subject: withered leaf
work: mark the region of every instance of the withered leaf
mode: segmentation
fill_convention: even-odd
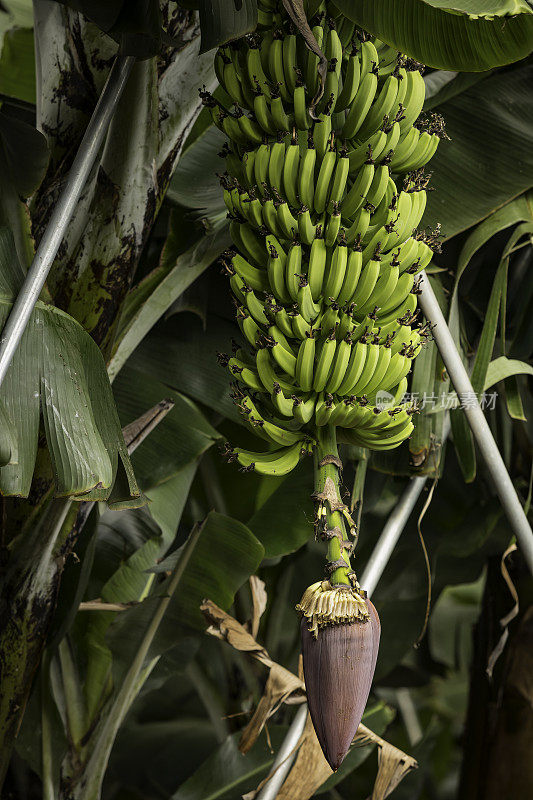
[[[251,720],[243,731],[239,745],[241,752],[246,753],[253,745],[268,719],[278,708],[282,702],[303,702],[305,698],[305,687],[303,681],[288,670],[271,659],[268,653],[239,622],[207,599],[200,607],[207,620],[211,623],[207,633],[226,641],[237,650],[248,653],[252,657],[264,664],[270,670],[264,693]]]
[[[253,604],[252,619],[250,625],[250,632],[254,639],[257,635],[259,628],[260,619],[266,608],[267,602],[267,594],[265,588],[265,584],[257,575],[252,575],[249,579],[250,588],[252,596],[252,606]]]

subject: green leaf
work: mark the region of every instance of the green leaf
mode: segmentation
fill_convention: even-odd
[[[450,307],[449,326],[459,347],[459,323],[458,290],[459,282],[465,270],[475,253],[496,234],[516,223],[531,220],[533,213],[531,201],[531,192],[527,192],[497,210],[477,226],[467,239],[461,251],[458,262]],[[475,474],[475,454],[472,436],[465,421],[460,418],[461,412],[452,412],[451,417],[453,432],[463,474],[471,481]],[[517,233],[513,234],[507,246],[506,250],[512,249],[522,229]]]
[[[189,396],[229,418],[242,424],[242,419],[230,397],[230,377],[228,372],[217,364],[216,351],[231,352],[232,338],[241,339],[240,332],[236,325],[210,312],[205,331],[199,319],[190,315],[177,315],[155,329],[142,341],[129,361],[132,367]]]
[[[533,368],[529,363],[514,359],[510,359],[505,356],[500,356],[489,363],[486,373],[483,388],[483,393],[501,381],[504,381],[509,412],[512,418],[517,419],[524,420],[525,418],[519,391],[516,382],[516,376],[521,375],[533,375]],[[450,402],[453,398],[458,405],[457,395],[454,392],[446,396]]]
[[[167,387],[143,373],[127,366],[119,375],[113,385],[113,389],[122,425],[126,425],[137,418],[149,408],[165,398],[172,400],[174,406],[157,427],[142,443],[131,456],[136,475],[142,490],[148,492],[152,488],[166,481],[194,462],[221,436],[207,421],[191,400],[178,393],[169,391]]]
[[[505,380],[505,396],[508,413],[512,419],[523,421],[527,421],[524,409],[519,385],[516,376],[511,376]]]
[[[533,192],[529,191],[512,200],[483,220],[469,236],[463,246],[459,256],[455,277],[455,290],[461,276],[476,252],[496,234],[505,229],[520,222],[533,220]]]
[[[476,478],[476,457],[473,436],[463,411],[461,408],[450,411],[450,416],[451,428],[453,441],[461,470],[465,483],[470,483]]]
[[[479,73],[455,72],[441,70],[437,70],[424,76],[424,80],[426,85],[426,95],[424,105],[424,112],[439,106],[459,94],[463,93],[472,86],[490,75],[491,71]]]
[[[531,13],[528,3],[524,0],[451,0],[424,0],[424,2],[433,7],[442,9],[449,12],[464,14],[472,18],[478,17],[483,18],[501,17],[512,16],[522,13]]]
[[[146,590],[147,584],[151,583],[151,577],[147,572],[156,562],[161,553],[164,542],[159,528],[150,517],[145,509],[139,510],[107,511],[100,519],[97,530],[96,548],[89,592],[98,594],[105,602],[115,602],[126,603],[139,600]],[[99,586],[94,584],[103,580],[103,585]]]
[[[242,36],[255,29],[257,22],[257,0],[199,0],[198,4],[199,10],[202,39],[201,46],[201,52],[206,52],[215,47]]]
[[[492,356],[500,314],[500,309],[504,290],[507,280],[508,259],[503,258],[496,274],[488,304],[484,317],[484,323],[477,349],[471,376],[471,381],[474,391],[478,395],[482,392],[486,379],[487,370]]]
[[[211,235],[205,235],[188,250],[177,257],[172,268],[162,266],[157,269],[157,275],[150,275],[128,295],[124,312],[128,318],[127,325],[121,329],[118,338],[118,343],[109,365],[108,370],[111,380],[115,377],[133,351],[155,324],[184,292],[210,265],[228,246],[230,242],[227,232],[223,230]],[[137,295],[144,295],[144,283],[149,281],[151,290],[141,302],[137,303]]]
[[[248,526],[265,548],[265,558],[272,558],[294,552],[305,544],[313,533],[313,507],[311,496],[313,489],[313,467],[311,459],[306,459],[285,478],[273,480],[279,486],[268,497],[263,504],[248,521]]]
[[[154,578],[146,572],[155,563],[162,552],[163,542],[160,529],[150,518],[147,513],[126,510],[118,512],[106,512],[98,524],[94,564],[88,589],[90,598],[96,596],[109,603],[127,603],[140,601],[149,590]],[[105,641],[106,632],[116,612],[108,611],[84,611],[86,626],[78,625],[77,638],[82,639],[87,663],[84,691],[90,718],[94,717],[108,691],[108,677],[112,664],[112,654]]]
[[[524,374],[525,375],[533,375],[533,366],[522,361],[512,359],[502,356],[492,361],[491,361],[487,368],[485,378],[483,389],[485,390],[491,387],[500,381],[512,376]]]
[[[449,238],[470,227],[533,185],[533,95],[530,89],[533,79],[533,65],[525,65],[511,71],[493,75],[438,107],[446,122],[446,130],[452,141],[442,140],[431,162],[433,192],[429,194],[423,225],[433,225],[441,221],[445,237]]]
[[[33,23],[33,7],[32,0],[3,0],[0,12],[0,38],[7,31],[14,27],[31,28]]]
[[[472,643],[472,628],[478,617],[484,584],[484,575],[474,583],[446,587],[440,596],[432,612],[429,628],[429,645],[432,657],[452,669],[461,669],[467,672],[471,657]]]
[[[0,59],[0,94],[35,105],[36,99],[35,72],[35,60],[33,30],[27,28],[13,28],[5,33]]]
[[[0,225],[10,228],[13,233],[17,254],[25,272],[34,256],[33,240],[31,235],[29,211],[20,196],[27,197],[40,183],[48,165],[48,150],[45,137],[33,127],[1,111],[0,116]]]
[[[394,0],[337,0],[336,5],[350,18],[366,30],[400,51],[429,66],[441,69],[471,72],[485,70],[520,60],[529,54],[533,48],[533,21],[532,10],[524,0],[501,0],[493,0],[489,3],[474,0],[450,3],[437,0],[403,0],[400,4]]]
[[[181,469],[168,480],[156,486],[151,487],[146,494],[149,501],[149,510],[152,517],[161,529],[164,541],[170,545],[176,534],[183,511],[189,495],[189,491],[196,472],[198,461],[193,461]]]
[[[109,496],[119,469],[127,477],[127,494],[113,499],[117,502],[140,496],[122,434],[102,355],[94,341],[73,319],[58,309],[39,301],[36,305],[1,389],[0,398],[16,429],[18,446],[18,463],[0,468],[0,489],[4,495],[29,496],[37,448],[40,412],[43,418],[45,432],[53,467],[57,494],[82,499],[105,499]],[[12,233],[5,228],[0,230],[0,325],[4,325],[12,306],[13,298],[20,285],[21,268],[16,256]]]
[[[508,259],[504,257],[501,261],[494,281],[488,305],[484,317],[484,323],[471,374],[471,381],[474,393],[479,397],[484,387],[488,366],[492,356],[500,312],[503,294],[507,279]],[[473,437],[463,411],[459,409],[451,413],[454,443],[463,474],[466,482],[474,480],[476,472],[476,461]]]
[[[85,742],[86,750],[85,773],[81,782],[80,799],[95,800],[101,796],[101,789],[112,748],[119,729],[132,703],[157,661],[153,659],[145,666],[146,659],[162,620],[172,598],[176,592],[196,546],[202,530],[202,526],[195,526],[183,550],[181,559],[164,587],[164,593],[158,598],[146,625],[141,629],[137,627],[133,632],[139,635],[135,642],[135,647],[128,660],[122,667],[120,678],[115,680],[114,691],[110,681],[111,676],[108,672],[100,685],[105,689],[107,703],[100,717],[98,726],[93,727],[93,739]],[[130,630],[129,644],[132,639]]]
[[[40,185],[45,175],[48,166],[49,154],[46,138],[42,133],[32,126],[0,110],[0,145],[3,151],[4,165],[8,172],[10,180],[18,195],[24,198],[29,197]]]
[[[91,575],[85,595],[89,598],[100,597],[106,602],[127,603],[140,601],[149,591],[155,577],[147,572],[165,553],[174,538],[188,495],[190,485],[196,469],[196,463],[192,463],[160,487],[150,490],[151,499],[156,498],[149,506],[150,514],[145,510],[135,513],[131,511],[106,512],[99,521],[93,546]],[[107,679],[112,663],[112,656],[105,639],[107,629],[114,619],[114,612],[102,611],[90,611],[78,618],[76,626],[78,641],[82,641],[87,661],[87,673],[85,683],[85,692],[91,715],[97,710],[102,700],[102,693],[107,691]],[[167,489],[168,504],[160,511],[164,524],[164,528],[159,528],[157,515],[153,515],[154,507],[158,506],[157,493]]]
[[[254,747],[244,757],[238,749],[239,733],[233,734],[205,761],[195,773],[183,783],[171,797],[170,800],[232,800],[255,788],[268,771],[282,742],[286,729],[268,725],[273,748],[269,747],[265,736],[261,735]]]
[[[201,209],[206,212],[206,216],[215,216],[227,212],[219,180],[215,174],[224,171],[224,160],[218,155],[228,137],[211,123],[192,143],[183,153],[176,169],[171,179],[167,195],[168,199],[190,209]]]
[[[0,401],[0,467],[10,464],[16,464],[18,459],[17,431],[11,418],[8,414],[5,408],[4,403]]]
[[[149,657],[153,658],[169,649],[183,636],[205,628],[206,624],[199,607],[204,598],[208,598],[224,609],[229,609],[238,588],[254,573],[263,557],[264,548],[248,527],[236,520],[211,511],[203,524],[191,556],[180,582],[180,589],[172,598],[151,648]],[[117,676],[128,666],[151,619],[157,602],[166,592],[168,580],[158,583],[154,593],[139,605],[119,614],[108,632],[108,643],[114,654],[114,669]],[[187,542],[152,570],[158,572],[173,569],[187,546]]]
[[[175,717],[158,720],[144,720],[140,721],[129,719],[119,732],[114,746],[106,780],[121,786],[121,794],[131,793],[133,797],[150,797],[154,784],[158,784],[158,796],[168,798],[176,786],[185,781],[219,744],[216,738],[212,724],[209,720],[183,713],[178,700],[178,711]],[[156,697],[171,707],[172,700],[167,699],[169,685],[187,689],[183,679],[184,653],[179,664],[175,664],[171,679],[159,693],[151,694],[152,701]]]

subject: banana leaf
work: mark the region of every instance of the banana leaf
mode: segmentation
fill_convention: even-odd
[[[528,55],[533,48],[533,13],[529,4],[523,0],[460,0],[451,3],[446,0],[402,0],[401,4],[395,0],[336,0],[341,11],[363,28],[397,49],[426,65],[442,69],[472,72],[485,70],[520,60]]]
[[[109,497],[118,472],[126,476],[127,495],[113,498],[114,503],[139,501],[140,494],[126,448],[101,352],[91,338],[69,315],[38,300],[0,391],[0,399],[14,424],[18,448],[18,462],[0,467],[0,488],[3,494],[27,497],[30,490],[37,450],[41,414],[54,472],[56,495],[86,500],[102,500]],[[0,325],[4,325],[12,306],[14,296],[20,288],[23,275],[15,250],[13,235],[4,227],[0,232]]]
[[[437,222],[441,222],[445,240],[467,229],[533,186],[533,96],[531,89],[533,78],[533,65],[527,64],[506,72],[498,73],[483,80],[439,106],[438,111],[444,118],[450,141],[442,140],[428,167],[432,174],[431,187],[423,225],[434,226]]]

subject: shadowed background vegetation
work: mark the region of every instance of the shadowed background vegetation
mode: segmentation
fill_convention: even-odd
[[[294,608],[304,588],[322,572],[323,547],[312,539],[311,464],[305,460],[285,479],[241,473],[219,455],[224,440],[255,448],[229,396],[229,377],[215,357],[241,339],[227,283],[216,262],[230,241],[219,179],[224,138],[201,109],[198,88],[216,91],[212,48],[254,29],[257,13],[253,0],[103,2],[2,0],[0,11],[0,317],[3,324],[62,186],[117,50],[139,56],[13,368],[0,392],[1,520],[0,744],[5,798],[137,800],[230,800],[255,789],[265,775],[296,709],[283,702],[244,757],[237,746],[263,694],[270,669],[293,702],[303,697],[298,681],[299,627]],[[531,684],[532,584],[459,409],[451,410],[451,441],[441,442],[445,414],[458,404],[433,341],[416,360],[410,386],[421,406],[410,441],[386,455],[343,446],[344,485],[359,505],[360,539],[353,564],[360,575],[387,518],[412,475],[428,475],[427,487],[373,596],[383,627],[376,679],[363,723],[376,735],[419,762],[394,791],[397,800],[525,798],[533,785],[530,754],[533,737]],[[488,419],[520,497],[529,510],[531,491],[532,396],[533,78],[533,13],[526,0],[373,0],[338,0],[339,8],[364,29],[426,64],[426,107],[443,115],[448,136],[431,162],[431,191],[423,226],[442,225],[443,245],[428,272],[478,392],[486,392]],[[310,789],[301,779],[289,798],[367,798],[377,775],[376,740],[363,740],[336,775]],[[204,597],[226,611],[269,653],[270,665],[205,633]],[[169,400],[145,439],[129,426],[164,399]],[[420,535],[427,548],[431,573],[431,610],[426,621],[428,578]],[[82,398],[86,416],[76,420],[69,409]],[[169,604],[160,626],[154,624],[162,602]]]

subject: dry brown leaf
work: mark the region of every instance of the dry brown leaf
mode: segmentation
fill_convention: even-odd
[[[205,600],[200,607],[210,625],[207,633],[226,641],[237,650],[245,652],[268,667],[270,671],[265,690],[252,719],[244,729],[239,747],[243,753],[250,749],[267,720],[277,709],[281,703],[302,702],[305,696],[305,685],[301,679],[271,659],[267,651],[232,617],[209,600]],[[309,716],[298,746],[298,755],[278,795],[279,800],[308,800],[332,773],[323,755]],[[378,774],[370,800],[383,800],[390,795],[407,773],[418,766],[416,760],[387,742],[364,725],[360,725],[353,741],[353,746],[376,744],[379,750],[378,761]],[[255,791],[244,796],[244,800],[253,800],[259,790],[271,776],[267,777]]]
[[[493,670],[497,661],[503,652],[509,635],[508,624],[519,614],[519,600],[517,592],[506,565],[506,558],[518,549],[514,542],[506,549],[501,558],[501,562],[500,566],[502,575],[508,587],[510,593],[514,601],[514,604],[510,611],[500,621],[500,625],[503,629],[499,640],[489,656],[486,671],[489,679],[492,679]]]
[[[274,663],[271,667],[263,695],[253,716],[243,731],[239,744],[239,750],[244,754],[250,750],[269,717],[273,715],[282,703],[286,701],[288,697],[294,694],[299,694],[301,699],[304,700],[304,691],[302,683],[295,675],[283,667]]]
[[[174,401],[170,399],[163,399],[158,403],[138,418],[124,427],[122,431],[126,445],[130,454],[135,450],[161,421],[174,406]]]
[[[98,611],[102,610],[107,611],[118,611],[127,610],[138,603],[133,602],[129,603],[108,603],[100,599],[102,598],[97,598],[93,600],[81,602],[78,607],[78,611]]]
[[[226,641],[233,647],[242,652],[246,652],[267,666],[271,666],[274,663],[266,651],[243,626],[232,617],[209,600],[206,600],[201,604],[200,609],[210,624],[206,632],[209,634]]]
[[[302,0],[282,0],[285,9],[299,32],[302,36],[307,47],[318,56],[319,60],[317,71],[320,79],[317,92],[310,105],[309,112],[313,119],[317,119],[314,110],[317,104],[323,96],[328,64],[326,57],[319,47],[307,20]]]
[[[309,800],[317,790],[333,773],[324,757],[309,716],[308,715],[297,758],[278,795],[278,800]],[[371,800],[384,800],[399,783],[409,770],[417,767],[417,762],[412,758],[387,742],[361,723],[353,740],[353,747],[375,744],[379,747],[378,774]]]
[[[378,760],[378,772],[370,800],[383,800],[390,795],[399,784],[409,771],[418,767],[416,760],[402,751],[382,739],[379,745]]]
[[[305,727],[301,739],[301,743],[296,760],[277,796],[277,800],[308,800],[316,791],[333,773],[323,754],[311,721],[310,715],[308,713]]]
[[[250,625],[250,632],[254,639],[257,635],[259,627],[260,619],[266,608],[267,602],[267,594],[265,588],[265,584],[258,576],[252,575],[249,580],[252,597],[252,606],[253,604],[252,619]]]
[[[267,652],[239,622],[207,599],[200,607],[206,618],[211,624],[206,633],[226,641],[233,647],[241,652],[245,652],[262,663],[270,669],[264,693],[251,720],[243,731],[239,745],[241,752],[246,753],[253,745],[268,719],[278,708],[282,702],[303,702],[305,698],[305,684],[291,672],[271,659]]]

